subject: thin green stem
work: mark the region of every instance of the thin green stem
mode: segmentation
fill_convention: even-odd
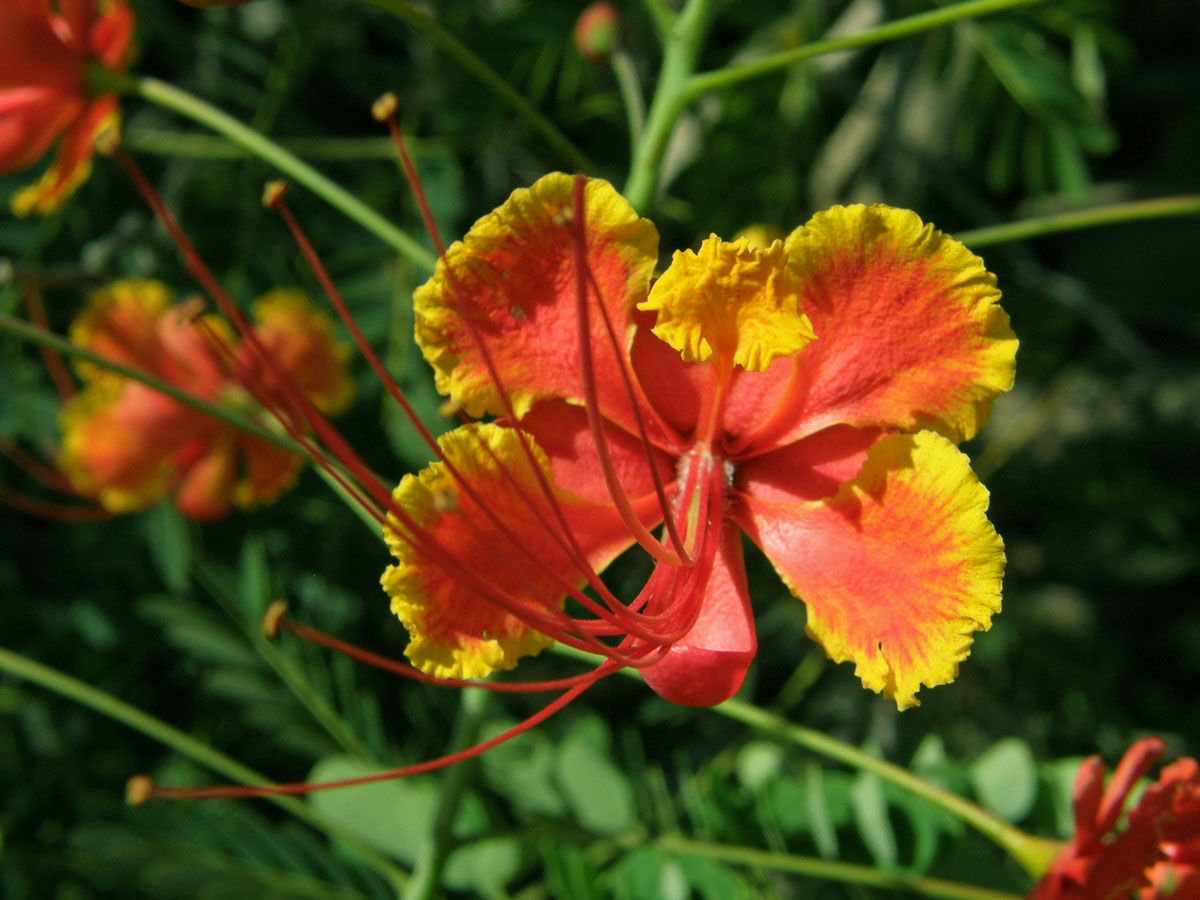
[[[453,827],[462,801],[473,780],[476,769],[475,761],[471,760],[451,767],[442,774],[438,803],[430,833],[419,850],[403,900],[432,900],[439,895],[439,885],[444,864],[454,846]],[[453,753],[475,744],[490,704],[491,694],[486,691],[463,691],[460,696],[460,710],[446,753]]]
[[[791,723],[777,715],[735,698],[714,707],[714,711],[750,726],[763,733],[771,735],[862,771],[871,772],[882,779],[919,797],[964,821],[1006,850],[1033,875],[1041,875],[1061,848],[1061,843],[1030,836],[991,813],[960,796],[929,783],[903,768],[818,731]]]
[[[223,136],[196,132],[141,128],[131,128],[122,132],[122,144],[127,150],[143,154],[210,160],[229,160],[246,158],[252,155],[247,149]],[[378,160],[394,161],[396,153],[394,142],[388,137],[380,136],[278,139],[279,146],[301,158],[344,161]],[[415,156],[422,156],[420,146],[409,146]]]
[[[629,178],[623,193],[636,210],[644,211],[657,193],[662,158],[679,117],[690,101],[687,89],[694,72],[712,14],[713,0],[689,0],[664,35],[665,44],[663,62],[644,130],[633,156]]]
[[[528,124],[570,166],[581,171],[594,172],[596,168],[592,161],[559,130],[496,72],[465,45],[439,25],[432,17],[402,0],[364,0],[369,4],[386,12],[417,30],[444,53],[477,79]]]
[[[250,644],[322,728],[346,751],[364,762],[378,764],[356,733],[350,728],[333,707],[313,686],[302,668],[285,656],[275,644],[264,636],[258,622],[247,623],[244,616],[237,613],[238,605],[230,594],[228,584],[206,565],[196,565],[194,571],[197,580],[235,622],[240,626]]]
[[[610,63],[625,109],[630,138],[631,155],[636,152],[645,123],[645,109],[642,91],[632,57],[626,50],[619,48],[611,54]]]
[[[356,197],[274,141],[197,97],[172,85],[154,78],[140,77],[127,87],[143,99],[171,110],[224,136],[317,195],[402,255],[425,270],[432,271],[436,260],[432,253]]]
[[[777,853],[751,848],[729,846],[668,836],[654,841],[658,849],[671,853],[705,858],[749,867],[779,871],[853,884],[907,891],[919,895],[947,900],[1021,900],[1017,895],[965,884],[921,876],[886,872],[870,867],[816,858]]]
[[[286,435],[274,431],[224,407],[195,396],[168,382],[140,370],[125,366],[77,345],[53,333],[6,314],[0,314],[0,331],[6,331],[21,339],[50,348],[65,355],[76,357],[147,386],[183,404],[213,417],[241,431],[295,453],[305,455],[304,450]]]
[[[1149,200],[1125,202],[1042,216],[1019,221],[980,228],[957,233],[954,237],[972,248],[977,248],[1077,230],[1151,219],[1200,215],[1200,195],[1183,195]]]
[[[20,338],[87,361],[92,364],[145,385],[189,407],[213,417],[245,433],[307,458],[306,450],[286,435],[253,421],[225,407],[195,396],[170,383],[140,370],[125,366],[77,345],[55,334],[6,314],[0,313],[0,332],[6,331]],[[315,465],[314,470],[375,534],[382,538],[382,532],[377,523],[369,514],[323,466]]]
[[[246,785],[266,785],[272,783],[266,777],[151,715],[79,680],[0,646],[0,671],[32,683],[91,709],[191,759],[233,782]],[[409,875],[353,835],[316,813],[306,804],[292,797],[272,796],[267,799],[305,823],[352,848],[357,855],[386,879],[398,894],[405,888]]]
[[[664,37],[670,33],[676,21],[676,14],[661,0],[644,0],[644,5],[651,16],[659,32],[660,37]]]
[[[1043,874],[1062,847],[1061,842],[1035,837],[1025,833],[961,796],[929,783],[901,767],[813,729],[793,724],[780,716],[735,698],[713,707],[712,711],[745,724],[760,732],[860,770],[870,772],[893,785],[918,796],[969,824],[1007,851],[1034,876]],[[556,643],[551,649],[559,654],[592,664],[601,657]],[[616,671],[627,677],[640,678],[636,670],[625,668]]]
[[[893,41],[966,19],[972,19],[1018,7],[1040,3],[1046,0],[969,0],[964,2],[907,17],[852,35],[809,43],[791,50],[769,55],[754,61],[694,76],[687,86],[686,99],[689,103],[703,94],[786,68],[797,63],[823,55]]]

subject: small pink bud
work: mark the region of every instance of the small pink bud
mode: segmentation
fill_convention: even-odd
[[[574,43],[582,57],[590,63],[598,64],[606,62],[619,45],[622,22],[612,3],[604,2],[596,2],[588,6],[578,18],[573,33]]]

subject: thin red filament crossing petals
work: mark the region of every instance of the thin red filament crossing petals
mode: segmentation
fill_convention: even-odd
[[[76,394],[75,385],[60,354],[51,347],[43,346],[40,349],[46,367],[62,400],[66,401]],[[34,284],[26,283],[24,294],[24,302],[30,322],[40,328],[49,331],[49,326],[39,291]]]
[[[586,231],[584,193],[586,182],[583,176],[576,176],[574,183],[573,245],[576,291],[578,336],[581,365],[581,377],[586,400],[585,407],[593,441],[609,493],[624,523],[639,544],[657,561],[673,565],[691,564],[674,528],[668,529],[675,549],[670,549],[654,538],[637,517],[615,471],[610,452],[604,439],[600,420],[598,394],[593,363],[587,298],[588,294],[586,250]],[[665,496],[655,474],[655,482],[665,512]],[[652,472],[656,469],[648,453],[648,462]]]

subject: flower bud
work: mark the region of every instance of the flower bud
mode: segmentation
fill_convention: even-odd
[[[620,44],[621,20],[614,6],[607,2],[597,2],[588,6],[577,20],[573,33],[573,39],[576,47],[583,58],[590,63],[596,64],[605,63]]]

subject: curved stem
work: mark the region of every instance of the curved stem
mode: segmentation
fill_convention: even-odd
[[[657,191],[662,157],[678,119],[690,101],[687,89],[692,77],[711,15],[714,0],[689,0],[671,24],[670,30],[664,33],[665,46],[663,62],[645,127],[633,157],[630,175],[623,194],[637,210],[644,211]]]
[[[965,19],[976,18],[1013,8],[1043,2],[1045,0],[970,0],[907,17],[852,35],[809,43],[791,50],[769,55],[758,60],[694,76],[687,85],[686,99],[689,103],[703,94],[782,69],[802,61],[826,54],[873,45],[899,39]]]
[[[314,193],[415,264],[431,272],[436,262],[433,254],[374,210],[336,183],[269,138],[202,100],[172,85],[154,78],[142,77],[134,80],[129,89],[142,98],[186,117],[224,136]]]
[[[141,154],[208,160],[232,160],[245,158],[251,155],[248,150],[225,137],[196,131],[183,131],[153,128],[133,127],[122,131],[122,145],[126,150]],[[277,144],[300,158],[346,161],[376,160],[394,162],[395,148],[390,138],[382,136],[360,136],[356,137],[315,137],[279,139]]]
[[[239,784],[262,785],[271,783],[266,777],[145,712],[130,705],[103,691],[56,670],[0,646],[0,670],[85,706],[150,738]],[[379,853],[352,835],[313,811],[308,805],[293,798],[272,796],[270,800],[297,818],[352,848],[355,853],[387,880],[398,894],[407,883],[410,876]]]
[[[1147,200],[1124,202],[1053,214],[960,232],[954,236],[969,247],[977,248],[1077,230],[1136,221],[1182,216],[1200,215],[1200,195],[1193,194]]]
[[[511,108],[559,154],[571,167],[588,172],[595,172],[596,168],[592,161],[495,71],[460,41],[440,26],[432,17],[402,0],[364,0],[369,4],[386,12],[416,29]]]
[[[959,818],[999,845],[1015,858],[1033,875],[1042,875],[1061,848],[1061,843],[1029,835],[965,798],[936,786],[903,768],[818,731],[791,723],[781,717],[735,698],[714,707],[714,711],[751,726],[758,730],[861,770],[873,773],[882,779],[915,795]]]
[[[462,800],[472,781],[475,768],[471,760],[449,769],[444,773],[440,787],[438,803],[430,835],[418,852],[411,879],[403,895],[403,900],[433,900],[438,896],[442,870],[454,843],[452,829]],[[459,714],[447,752],[457,752],[475,744],[489,705],[491,695],[486,691],[464,691],[461,696]]]
[[[644,101],[635,66],[631,55],[622,48],[618,48],[611,56],[610,63],[625,109],[630,138],[631,154],[636,152],[645,123],[645,110]]]
[[[673,837],[663,837],[653,842],[658,849],[671,853],[706,858],[745,866],[786,872],[854,884],[908,891],[915,894],[947,900],[1021,900],[1017,895],[985,888],[921,876],[882,871],[876,868],[816,858],[771,852],[752,848],[728,846]]]

